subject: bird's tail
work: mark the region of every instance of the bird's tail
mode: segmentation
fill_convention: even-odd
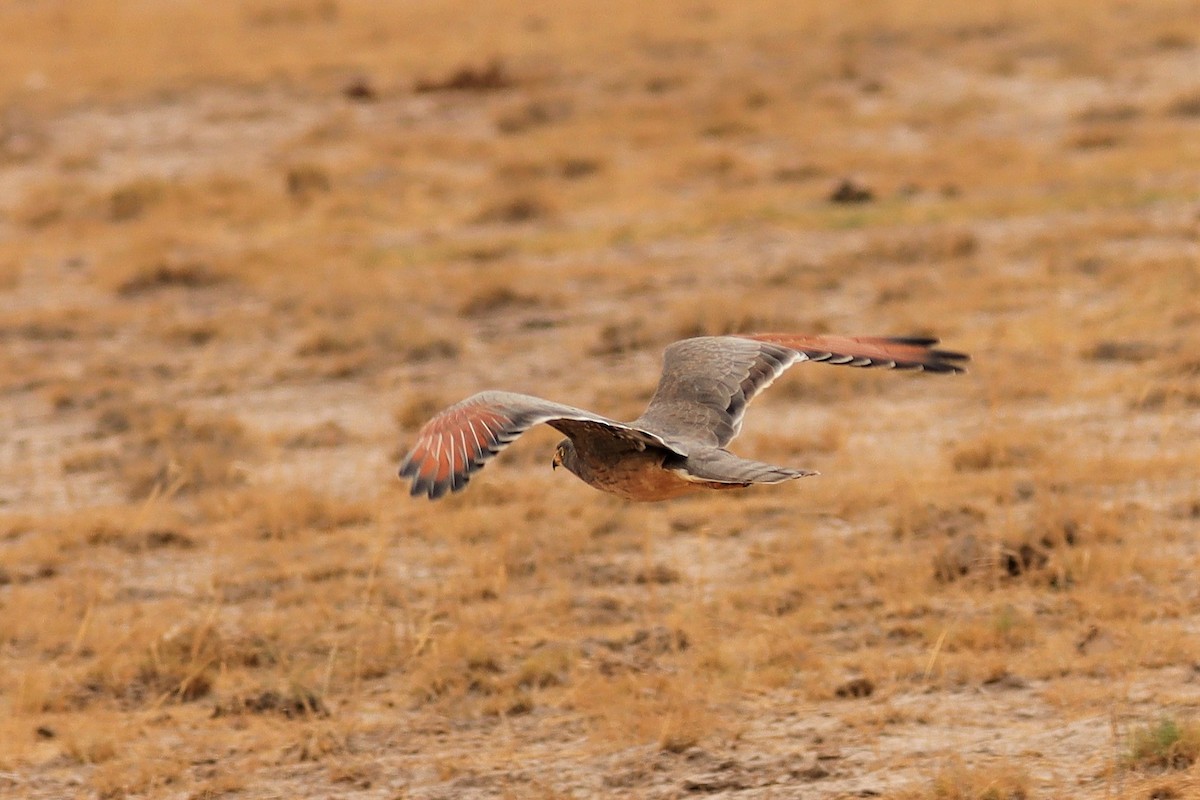
[[[775,465],[741,458],[724,450],[715,448],[690,455],[674,464],[666,463],[666,467],[687,480],[700,483],[746,486],[753,484],[774,484],[818,474],[818,472]]]

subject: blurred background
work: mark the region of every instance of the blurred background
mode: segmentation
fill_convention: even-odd
[[[491,2],[10,0],[0,8],[0,792],[22,797],[684,797],[1186,797],[1200,790],[1198,523],[1200,519],[1200,6],[1194,0],[1006,2]],[[418,427],[441,407],[487,387],[529,392],[628,420],[650,399],[665,345],[692,334],[771,331],[936,335],[975,359],[961,379],[801,365],[754,403],[735,452],[823,473],[792,486],[649,505],[627,505],[548,468],[557,433],[533,430],[454,497],[437,504],[409,499],[394,470]]]

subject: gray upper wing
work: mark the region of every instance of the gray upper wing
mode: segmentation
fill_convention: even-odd
[[[630,424],[662,435],[719,447],[724,446],[738,434],[747,404],[759,392],[768,386],[791,365],[808,356],[781,345],[735,336],[686,338],[671,345],[665,351],[660,382],[645,412]]]
[[[661,381],[644,414],[631,424],[668,437],[722,447],[738,434],[748,402],[793,364],[803,360],[864,368],[874,367],[954,374],[963,372],[967,354],[933,348],[939,340],[929,337],[866,337],[771,333],[714,337],[700,337],[676,342],[665,350]]]

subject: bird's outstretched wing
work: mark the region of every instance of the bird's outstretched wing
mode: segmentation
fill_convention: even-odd
[[[665,350],[661,381],[644,414],[631,424],[667,437],[722,447],[738,435],[748,403],[793,364],[804,360],[851,366],[921,370],[939,373],[963,373],[967,355],[933,348],[938,339],[919,337],[858,337],[767,333],[763,334],[692,338],[676,342]]]
[[[486,390],[443,410],[422,427],[414,444],[400,465],[399,476],[411,480],[411,495],[437,499],[448,492],[457,492],[466,486],[471,475],[528,429],[540,423],[547,423],[571,437],[578,435],[605,435],[626,441],[634,450],[656,445],[685,456],[683,451],[656,434],[580,409],[528,395]]]

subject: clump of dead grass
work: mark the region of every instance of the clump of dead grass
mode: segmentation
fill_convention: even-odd
[[[1195,92],[1178,96],[1169,103],[1166,110],[1168,114],[1179,117],[1186,118],[1200,117],[1200,92]]]
[[[563,121],[569,118],[572,112],[572,104],[567,100],[551,100],[540,99],[522,103],[513,108],[507,109],[499,114],[495,123],[500,132],[509,135],[519,134],[529,130]]]
[[[71,696],[74,704],[79,708],[114,700],[123,707],[130,708],[174,702],[189,703],[210,695],[218,671],[224,663],[224,639],[210,619],[198,622],[182,622],[161,631],[155,623],[143,622],[137,624],[120,646],[107,645],[77,675]]]
[[[289,432],[279,434],[276,439],[281,446],[291,449],[324,449],[335,448],[349,443],[357,438],[351,432],[334,420],[330,419]]]
[[[285,185],[288,193],[292,198],[301,203],[307,203],[318,195],[330,192],[332,184],[328,171],[322,167],[310,164],[291,166],[286,173]]]
[[[101,519],[86,527],[86,544],[93,547],[112,546],[129,553],[138,553],[146,551],[167,549],[190,550],[198,546],[197,540],[179,527],[144,522],[132,525],[121,525],[112,520]]]
[[[296,346],[295,354],[302,358],[350,354],[360,350],[364,347],[365,341],[351,333],[331,328],[324,327],[311,333]]]
[[[216,269],[213,265],[205,260],[176,255],[136,270],[121,279],[116,289],[121,296],[130,297],[141,295],[155,290],[171,288],[196,289],[213,287],[227,282],[231,279],[229,275]]]
[[[965,258],[975,255],[981,246],[977,235],[968,229],[958,228],[937,228],[916,233],[876,235],[858,252],[843,258],[861,259],[871,263],[888,262],[899,264],[925,264]]]
[[[301,686],[291,686],[284,690],[268,689],[230,697],[216,704],[213,710],[213,717],[232,716],[247,714],[279,714],[286,718],[323,716],[329,716],[329,709],[319,695],[312,690]]]
[[[963,504],[949,507],[929,502],[923,504],[898,503],[892,525],[893,536],[901,539],[911,537],[922,538],[943,536],[952,537],[980,532],[988,518],[987,512],[975,505]]]
[[[245,478],[237,464],[255,451],[255,440],[235,417],[192,413],[180,408],[151,403],[125,401],[111,403],[99,409],[96,416],[95,435],[99,437],[116,436],[123,440],[119,472],[131,497],[143,498],[155,493],[194,492],[214,487],[234,485]]]
[[[276,302],[277,312],[306,319],[307,323],[295,346],[294,354],[302,361],[283,365],[280,370],[281,377],[296,378],[326,377],[345,378],[379,369],[400,359],[413,363],[452,358],[460,352],[461,346],[453,329],[429,318],[397,316],[389,305],[378,298],[358,297],[352,292],[320,295],[306,299],[290,298]]]
[[[105,447],[81,447],[63,455],[62,462],[62,470],[67,474],[110,471],[119,467],[121,462],[120,455],[113,448]]]
[[[499,643],[476,635],[471,631],[459,629],[430,639],[422,645],[422,650],[414,660],[412,678],[409,684],[415,701],[422,703],[431,703],[442,699],[460,700],[469,693],[477,695],[492,695],[505,692],[506,660]]]
[[[0,341],[23,340],[34,342],[62,342],[77,339],[86,334],[100,333],[99,326],[93,326],[80,319],[80,315],[76,310],[50,311],[43,309],[7,313],[0,317]]]
[[[993,582],[999,579],[1019,579],[1063,590],[1088,577],[1092,548],[1119,541],[1123,524],[1128,523],[1117,512],[1054,498],[1043,498],[1031,509],[1009,513],[1025,520],[1015,529],[988,530],[978,518],[936,520],[933,524],[945,523],[940,532],[950,538],[933,556],[934,576],[940,582],[948,583],[964,578]]]
[[[1181,381],[1176,381],[1163,385],[1157,385],[1145,388],[1129,400],[1128,406],[1131,410],[1152,412],[1173,409],[1187,409],[1200,407],[1200,386],[1192,386]]]
[[[501,59],[494,59],[481,66],[466,65],[458,68],[442,78],[419,78],[414,85],[414,91],[418,93],[453,92],[492,92],[511,88],[517,83]]]
[[[624,323],[615,323],[604,325],[600,330],[595,341],[588,350],[589,354],[601,356],[616,356],[647,348],[655,343],[656,339],[653,333],[647,330],[644,322],[635,319]]]
[[[992,432],[955,445],[951,452],[951,465],[956,472],[972,472],[1008,469],[1027,466],[1036,462],[1041,455],[1041,448],[1032,442],[1014,441],[1010,430],[999,432]]]
[[[202,347],[219,338],[223,332],[222,326],[212,321],[196,321],[194,322],[176,322],[166,327],[162,333],[163,339],[171,345],[179,344],[194,347]]]
[[[1031,612],[1019,608],[1009,603],[1002,603],[996,607],[975,615],[949,627],[941,641],[942,649],[948,653],[962,652],[971,654],[996,650],[1005,651],[1023,651],[1035,646],[1044,633],[1040,628],[1039,621]]]
[[[67,758],[79,764],[95,765],[110,761],[117,755],[119,742],[112,729],[85,725],[81,725],[78,729],[67,732],[63,738],[62,751]]]
[[[903,790],[895,796],[900,800],[1023,800],[1035,796],[1032,786],[1032,780],[1025,770],[1010,764],[997,764],[971,767],[960,760],[940,768],[928,786],[914,790]]]
[[[261,0],[257,2],[248,3],[243,7],[239,7],[238,14],[248,26],[259,28],[281,27],[285,28],[315,25],[328,25],[336,22],[341,12],[337,0],[289,0],[282,2]]]
[[[167,190],[166,185],[158,179],[143,178],[117,187],[111,191],[107,198],[108,216],[113,222],[124,222],[139,218],[163,200]]]
[[[105,800],[115,800],[137,794],[144,794],[178,784],[186,773],[188,763],[176,751],[172,751],[165,746],[150,748],[152,752],[135,759],[128,759],[128,752],[121,752],[119,757],[98,765],[93,770],[88,782],[98,798]]]
[[[1132,729],[1128,735],[1128,750],[1122,762],[1125,767],[1138,770],[1157,769],[1167,769],[1176,770],[1185,769],[1200,760],[1200,724],[1192,720],[1182,720],[1169,716],[1165,716],[1156,722],[1140,725]]]
[[[1089,360],[1140,363],[1148,361],[1158,357],[1161,351],[1161,346],[1153,342],[1134,340],[1102,340],[1085,349],[1083,356]]]
[[[720,723],[708,700],[697,697],[691,686],[675,677],[655,672],[647,674],[624,672],[611,676],[588,676],[579,682],[572,693],[575,707],[594,718],[600,732],[620,747],[635,743],[654,742],[660,750],[669,753],[683,753],[718,731]]]
[[[208,515],[237,520],[238,526],[261,538],[288,539],[302,532],[324,532],[371,523],[374,518],[373,508],[365,502],[344,499],[321,493],[306,487],[291,487],[286,490],[252,487],[226,493],[206,500],[202,505]]]
[[[508,224],[512,225],[542,220],[553,214],[553,205],[543,198],[532,194],[522,194],[503,198],[485,204],[475,215],[474,222],[486,224]]]
[[[498,285],[482,289],[472,294],[460,308],[460,313],[469,317],[479,317],[509,311],[522,311],[543,306],[543,301],[533,294],[520,291],[508,285]]]

